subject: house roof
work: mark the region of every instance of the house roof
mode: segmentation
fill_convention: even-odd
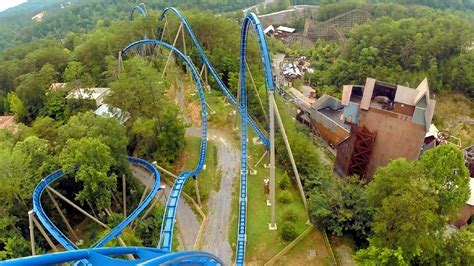
[[[81,88],[72,91],[68,94],[67,98],[80,99],[86,99],[97,100],[97,99],[105,94],[107,94],[110,89],[108,88]]]
[[[67,84],[68,83],[52,83],[49,88],[50,91],[53,91],[64,88]]]
[[[411,106],[415,106],[415,96],[416,98],[418,92],[415,90],[411,88],[399,85],[398,84],[394,100],[396,102],[409,105]]]
[[[94,113],[97,115],[107,117],[114,117],[119,120],[120,123],[122,124],[128,120],[129,119],[129,115],[128,113],[124,113],[121,109],[114,107],[111,106],[107,104],[102,104]]]
[[[12,116],[0,116],[0,129],[2,129],[12,125],[15,125],[14,117]]]
[[[470,197],[467,202],[468,205],[474,206],[474,178],[470,178],[470,189],[471,193]]]
[[[266,34],[271,31],[275,31],[275,27],[274,29],[273,25],[272,25],[268,26],[268,27],[264,29],[264,33]]]
[[[290,33],[296,32],[294,31],[297,29],[293,28],[292,28],[284,26],[279,26],[277,29],[277,30]]]

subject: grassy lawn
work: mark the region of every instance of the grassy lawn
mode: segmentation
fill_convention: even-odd
[[[206,206],[205,202],[206,202],[212,190],[218,191],[220,184],[220,175],[217,166],[217,150],[216,146],[213,142],[209,141],[207,146],[206,167],[198,177],[199,190],[203,207]],[[195,168],[199,157],[199,151],[201,139],[197,137],[192,137],[188,136],[186,139],[186,143],[180,159],[180,164],[177,168],[176,173],[181,172],[184,170],[191,170]],[[184,191],[197,202],[197,198],[194,187],[194,180],[189,180],[185,186]]]
[[[291,202],[287,204],[280,203],[278,200],[283,191],[278,186],[279,183],[284,176],[283,170],[279,168],[276,169],[276,181],[277,187],[276,194],[276,222],[279,230],[271,231],[267,228],[270,221],[270,208],[267,204],[267,196],[264,191],[264,185],[263,180],[269,176],[269,170],[264,168],[263,164],[268,162],[268,155],[262,162],[257,169],[257,175],[248,175],[248,189],[247,252],[246,259],[247,263],[260,265],[269,260],[281,250],[289,243],[281,239],[280,234],[283,222],[283,215],[291,209],[299,219],[294,224],[298,235],[302,233],[308,226],[306,224],[308,218],[296,187],[292,185],[287,189],[291,196]],[[229,233],[229,241],[234,249],[237,235],[237,221],[239,184],[239,180],[236,180],[234,187],[233,215]],[[253,166],[263,153],[264,149],[262,145],[254,145],[252,141],[255,134],[249,129],[249,153],[251,157],[248,162]]]
[[[274,265],[331,265],[332,259],[329,251],[324,244],[323,233],[316,228],[303,239],[294,247],[287,253],[278,260]]]

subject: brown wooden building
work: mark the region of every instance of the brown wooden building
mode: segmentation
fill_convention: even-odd
[[[358,175],[368,181],[372,179],[377,167],[387,165],[391,160],[403,157],[412,160],[418,159],[426,132],[429,130],[435,107],[435,101],[430,99],[428,84],[426,79],[415,89],[384,83],[368,77],[365,86],[356,86],[350,85],[344,86],[341,103],[343,107],[342,114],[343,121],[351,126],[350,136],[337,145],[336,169],[341,176]]]

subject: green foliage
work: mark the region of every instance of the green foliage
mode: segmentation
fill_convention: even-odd
[[[8,100],[10,108],[10,109],[15,115],[15,119],[21,121],[25,119],[26,115],[25,106],[23,102],[17,95],[13,93],[9,93],[8,96]]]
[[[295,222],[297,222],[299,218],[298,217],[296,213],[291,209],[290,209],[284,213],[283,218],[284,221]]]
[[[372,220],[372,216],[371,211],[367,203],[362,186],[355,178],[346,180],[341,180],[330,177],[324,180],[321,186],[311,192],[309,199],[309,207],[311,217],[318,225],[336,235],[341,236],[345,233],[351,233],[360,240],[364,240],[370,234],[370,224]]]
[[[419,163],[423,169],[424,176],[430,185],[434,190],[437,197],[438,207],[437,213],[442,216],[452,216],[456,217],[460,209],[464,206],[470,195],[469,182],[470,179],[468,170],[465,166],[465,162],[463,154],[458,148],[453,145],[441,145],[433,149],[426,151],[423,155]]]
[[[95,138],[110,148],[114,161],[112,165],[121,169],[125,169],[127,164],[126,160],[127,152],[126,148],[127,146],[128,140],[125,133],[125,128],[114,118],[109,118],[98,116],[90,112],[79,114],[70,118],[67,124],[59,128],[59,132],[58,143],[60,147],[64,146],[68,140],[74,139],[76,140],[87,137],[91,138]]]
[[[147,247],[155,245],[160,233],[161,227],[161,222],[163,218],[164,210],[163,206],[157,205],[152,211],[150,215],[144,219],[139,222],[136,231],[137,236],[143,241],[143,245]]]
[[[83,203],[88,200],[96,207],[100,209],[106,208],[110,208],[112,194],[116,189],[117,176],[113,173],[109,173],[114,162],[111,149],[98,139],[88,138],[82,138],[78,140],[72,139],[68,140],[63,150],[59,156],[59,160],[62,166],[63,171],[69,174],[74,175],[77,181],[82,181],[84,188],[76,195],[76,199]]]
[[[284,222],[282,226],[281,232],[281,236],[284,241],[290,241],[294,240],[297,236],[296,230],[294,224],[290,222]]]
[[[292,200],[291,193],[287,191],[283,191],[279,193],[281,194],[280,195],[278,199],[280,203],[284,204],[288,204],[291,203]]]
[[[285,175],[284,176],[279,183],[279,188],[283,190],[289,189],[288,188],[290,185],[289,178],[285,172]]]
[[[401,248],[394,249],[386,248],[380,248],[371,245],[369,248],[359,250],[354,257],[356,262],[361,265],[366,265],[371,266],[382,265],[405,266],[411,265],[403,259],[403,253]]]

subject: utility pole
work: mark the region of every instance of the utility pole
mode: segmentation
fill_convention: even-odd
[[[269,226],[269,230],[277,230],[277,227],[275,219],[275,210],[276,206],[275,197],[275,122],[274,105],[270,104],[269,108],[270,136],[270,178],[269,197],[271,205],[271,220]],[[274,92],[269,90],[269,97],[270,103],[274,101]]]

